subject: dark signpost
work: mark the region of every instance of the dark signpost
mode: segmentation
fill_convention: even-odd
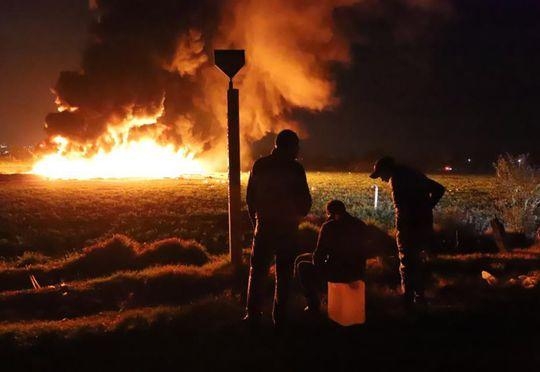
[[[241,195],[240,172],[240,147],[239,124],[239,91],[233,87],[233,78],[245,64],[245,54],[244,50],[214,50],[215,65],[229,77],[229,86],[227,94],[228,120],[228,174],[229,186],[228,190],[229,204],[229,249],[231,262],[236,266],[240,266],[242,253],[240,224],[241,222]]]

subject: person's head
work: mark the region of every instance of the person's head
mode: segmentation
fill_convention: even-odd
[[[338,219],[346,214],[346,208],[343,202],[339,200],[331,200],[331,201],[327,203],[326,208],[327,217],[333,219]]]
[[[395,160],[391,157],[383,157],[376,162],[373,168],[373,172],[371,173],[370,178],[374,179],[381,178],[384,182],[388,182],[392,176],[394,172],[395,166]]]
[[[288,129],[285,129],[278,133],[275,143],[275,147],[282,153],[287,155],[294,159],[298,156],[299,148],[299,138],[297,134],[293,131]]]

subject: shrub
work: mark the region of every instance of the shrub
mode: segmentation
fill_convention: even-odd
[[[482,215],[477,212],[471,212],[469,208],[465,208],[458,206],[445,208],[444,213],[437,213],[436,217],[435,232],[433,248],[437,253],[460,253],[483,252],[497,252],[498,250],[492,238],[483,233],[488,229],[487,223],[492,215],[491,212],[483,218],[478,217]]]
[[[142,246],[137,258],[138,263],[143,266],[162,264],[180,264],[202,266],[209,261],[209,256],[205,248],[200,244],[193,240],[185,240],[177,238],[170,238],[161,240]]]
[[[508,154],[499,157],[498,161],[494,165],[496,172],[496,182],[493,197],[497,211],[507,227],[517,232],[524,233],[532,237],[536,229],[537,221],[536,211],[540,203],[540,172],[530,163],[528,155],[513,156]]]
[[[99,242],[89,247],[84,248],[81,255],[69,259],[62,271],[65,272],[74,272],[85,275],[98,275],[107,274],[116,271],[129,268],[136,256],[139,244],[127,236],[119,234],[115,234],[110,238]]]
[[[149,243],[141,246],[138,242],[124,235],[116,234],[93,245],[83,249],[81,253],[73,253],[62,259],[53,259],[33,253],[27,253],[16,261],[4,263],[0,268],[0,291],[28,288],[30,283],[28,276],[33,273],[43,285],[56,284],[62,281],[69,281],[106,276],[118,272],[129,270],[139,271],[147,269],[151,266],[179,265],[183,267],[200,266],[210,262],[210,258],[205,247],[195,241],[172,238]]]

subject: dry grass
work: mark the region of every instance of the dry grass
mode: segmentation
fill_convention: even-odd
[[[188,327],[201,327],[201,319],[215,311],[217,305],[225,316],[225,309],[233,307],[236,312],[238,308],[235,300],[230,293],[224,293],[217,296],[210,296],[189,304],[174,306],[167,306],[163,305],[143,307],[118,311],[106,311],[91,315],[51,320],[16,321],[12,322],[4,321],[0,322],[0,339],[4,341],[9,340],[19,345],[31,344],[36,342],[40,339],[49,337],[53,335],[58,338],[68,339],[79,339],[88,335],[100,335],[117,332],[123,332],[136,329],[140,330],[155,327],[165,327],[173,322],[182,322]],[[223,317],[230,320],[228,316]],[[200,318],[194,322],[195,318]]]
[[[151,243],[142,245],[137,253],[137,262],[142,266],[156,265],[166,263],[173,264],[178,263],[183,264],[200,266],[206,264],[209,260],[209,256],[205,248],[200,244],[193,240],[184,240],[177,238],[168,238]]]
[[[225,256],[215,255],[226,251],[226,185],[219,179],[167,180],[148,182],[96,181],[76,182],[72,181],[50,182],[27,178],[4,180],[0,178],[0,248],[3,255],[11,257],[0,264],[0,340],[12,345],[47,343],[48,337],[67,338],[74,344],[89,335],[115,344],[125,330],[142,331],[150,329],[160,335],[173,323],[181,329],[192,328],[195,339],[185,340],[185,344],[201,341],[200,332],[217,327],[213,336],[218,340],[230,338],[217,324],[224,324],[236,330],[244,299],[228,292],[244,293],[247,272],[234,273]],[[370,256],[385,256],[368,261],[368,309],[370,320],[385,344],[388,322],[398,322],[405,317],[399,305],[399,285],[395,255],[395,242],[386,232],[392,224],[392,210],[387,187],[381,184],[380,210],[372,209],[372,181],[359,174],[312,173],[308,175],[314,199],[313,213],[302,227],[302,248],[306,250],[313,248],[326,201],[331,198],[344,199],[352,213],[372,223],[372,242]],[[427,292],[434,302],[430,314],[447,320],[458,312],[465,317],[474,312],[491,310],[493,302],[500,306],[528,303],[538,295],[539,288],[525,289],[521,280],[512,286],[491,287],[480,276],[482,270],[489,271],[506,283],[511,279],[534,274],[540,264],[540,250],[529,249],[502,254],[452,254],[434,256],[430,262],[433,275]],[[439,179],[449,190],[436,214],[442,228],[453,229],[452,220],[464,220],[473,233],[489,217],[491,177],[444,177]],[[34,274],[45,288],[33,290],[27,277]],[[249,246],[251,229],[244,215],[244,245]],[[294,291],[294,309],[300,310],[304,300]],[[146,336],[140,338],[151,348],[158,348]],[[226,340],[233,346],[246,335]],[[204,353],[220,351],[223,345],[215,346]],[[440,217],[451,213],[449,222]],[[272,298],[270,285],[266,298]],[[173,339],[183,339],[183,334]]]
[[[536,268],[540,267],[540,252],[535,249],[523,249],[505,253],[479,253],[455,255],[442,255],[434,256],[429,263],[433,271],[447,275],[479,274],[483,270],[499,274],[509,274],[520,273],[524,274]]]
[[[152,267],[138,271],[126,271],[114,273],[113,275],[85,280],[64,283],[39,289],[8,291],[0,293],[0,318],[7,320],[36,319],[59,319],[77,317],[105,311],[116,311],[133,308],[163,304],[179,304],[188,302],[210,294],[219,293],[234,286],[236,278],[232,269],[224,258],[217,258],[212,262],[200,267],[190,266],[168,266]]]
[[[19,342],[27,342],[31,339],[46,333],[58,333],[67,338],[79,337],[81,332],[93,332],[97,333],[110,332],[121,326],[122,324],[137,318],[139,326],[142,321],[149,325],[157,318],[163,316],[171,317],[180,315],[182,307],[162,306],[157,307],[147,307],[122,311],[109,311],[87,316],[75,317],[70,319],[52,320],[38,320],[28,321],[4,322],[0,323],[0,337],[13,337]]]
[[[63,281],[69,281],[106,275],[123,270],[137,270],[146,268],[150,266],[175,264],[200,266],[209,262],[210,257],[203,246],[194,241],[171,238],[142,245],[125,235],[116,234],[109,239],[105,239],[89,247],[83,249],[81,253],[74,253],[63,259],[57,260],[46,260],[34,254],[30,254],[19,259],[12,265],[5,264],[0,269],[0,290],[11,290],[27,288],[31,285],[28,278],[32,273],[42,285],[54,285]],[[33,261],[41,262],[21,267],[22,263]]]

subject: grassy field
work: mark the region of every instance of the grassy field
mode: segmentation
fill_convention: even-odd
[[[236,271],[228,264],[226,254],[227,209],[226,184],[222,176],[156,181],[47,181],[28,176],[0,176],[0,186],[0,280],[0,353],[8,362],[6,370],[82,370],[111,369],[154,370],[158,369],[217,370],[227,369],[294,370],[310,369],[347,370],[365,368],[380,370],[477,370],[481,368],[532,369],[540,365],[537,330],[540,325],[540,248],[517,249],[509,253],[448,252],[432,254],[429,261],[431,275],[427,292],[431,303],[427,313],[407,314],[400,304],[395,252],[391,249],[368,260],[368,324],[361,329],[341,330],[323,317],[309,318],[300,313],[304,303],[295,284],[293,295],[293,326],[284,334],[274,334],[267,316],[262,330],[255,334],[241,323],[247,275],[247,265]],[[373,210],[373,182],[363,173],[309,173],[308,179],[315,201],[307,230],[311,233],[322,220],[326,200],[340,197],[354,214],[377,226],[385,242],[390,244],[393,214],[387,185],[379,184],[381,195],[379,210]],[[493,212],[490,198],[493,178],[485,176],[434,176],[449,189],[435,213],[441,239],[459,225],[481,233]],[[244,214],[245,263],[251,234],[250,223]],[[266,315],[270,307],[272,280],[269,276]],[[42,287],[34,290],[29,276],[33,275]]]
[[[227,215],[227,186],[223,176],[168,180],[140,181],[48,181],[30,176],[5,176],[0,176],[0,255],[7,257],[19,256],[27,250],[57,257],[91,244],[115,233],[125,234],[142,243],[171,237],[194,238],[214,253],[223,253],[226,249]],[[335,197],[343,200],[353,214],[386,230],[393,228],[393,214],[388,185],[374,182],[366,174],[350,173],[308,173],[308,179],[313,195],[314,203],[309,220],[319,223],[324,213],[324,204]],[[445,185],[448,191],[436,211],[436,219],[443,222],[449,220],[464,221],[479,230],[484,229],[492,212],[492,203],[489,196],[493,178],[486,176],[442,176],[435,178]],[[243,227],[245,247],[249,245],[251,237],[251,226],[244,211]],[[378,210],[373,209],[374,184],[380,186],[380,201]]]

